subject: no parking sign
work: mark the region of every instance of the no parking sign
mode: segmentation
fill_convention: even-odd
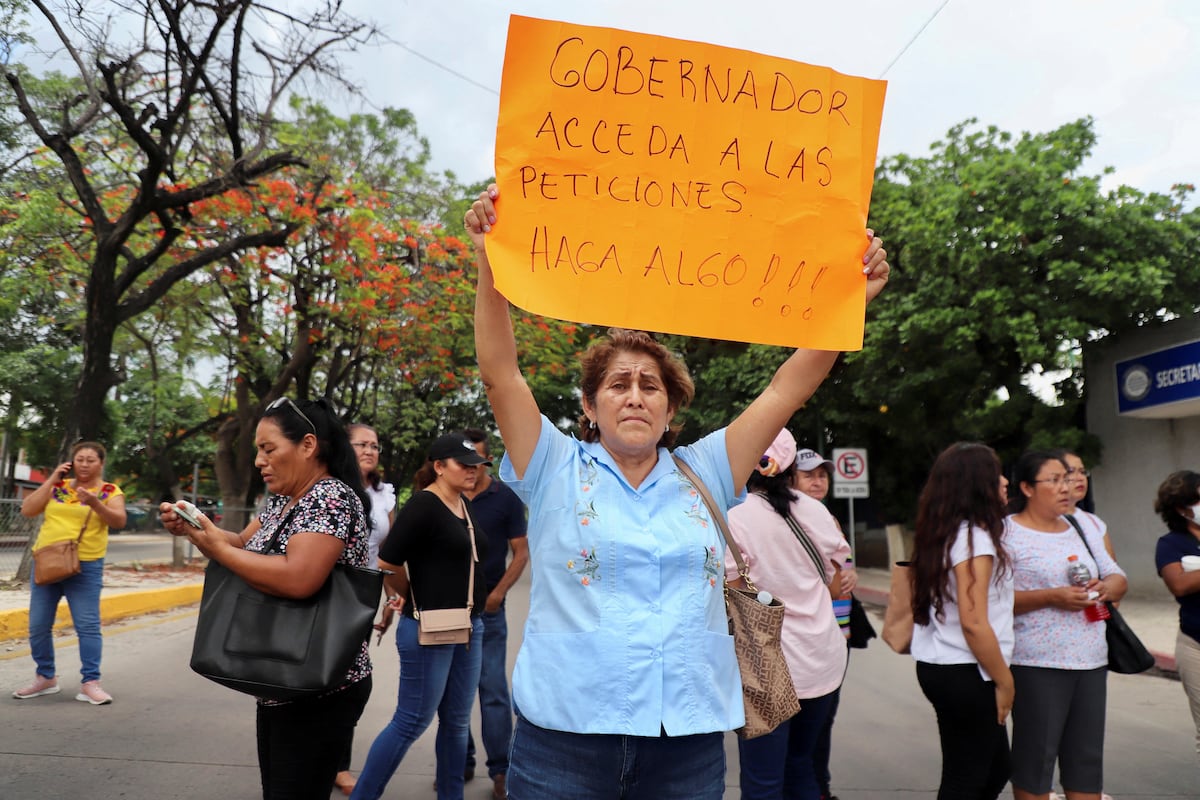
[[[834,498],[869,498],[867,449],[861,448],[841,448],[833,450],[834,473]]]

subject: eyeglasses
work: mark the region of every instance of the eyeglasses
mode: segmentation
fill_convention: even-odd
[[[1067,472],[1068,477],[1077,476],[1085,478],[1090,476],[1090,470],[1082,468],[1070,468]]]
[[[271,411],[284,406],[288,406],[306,422],[312,430],[315,435],[317,430],[314,424],[308,416],[304,414],[294,402],[290,398],[283,396],[270,403],[266,408],[265,411]]]
[[[1048,483],[1055,487],[1064,485],[1067,481],[1066,475],[1059,475],[1054,477],[1045,479],[1038,479],[1031,482],[1034,483]]]
[[[371,451],[380,454],[384,451],[380,444],[373,442],[351,442],[351,444],[356,450],[365,451]]]

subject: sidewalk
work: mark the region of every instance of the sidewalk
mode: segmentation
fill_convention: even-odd
[[[1160,596],[1156,595],[1152,597],[1138,596],[1124,599],[1120,605],[1121,614],[1149,651],[1154,655],[1158,669],[1176,676],[1175,641],[1178,630],[1178,604],[1164,587]],[[890,583],[890,572],[881,568],[859,568],[859,583],[854,593],[863,604],[885,607]]]
[[[126,618],[170,610],[174,608],[199,603],[203,585],[203,564],[194,564],[182,569],[171,569],[168,565],[155,564],[138,567],[106,565],[101,596],[101,624],[107,624]],[[29,587],[25,585],[0,587],[0,642],[25,639],[28,634]],[[58,631],[71,626],[72,622],[66,602],[60,602],[54,630]]]

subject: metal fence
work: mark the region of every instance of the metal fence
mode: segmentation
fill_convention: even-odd
[[[42,517],[28,518],[20,514],[21,501],[14,499],[0,499],[0,582],[12,580],[21,569],[23,560],[28,558],[29,544],[35,538],[42,524]],[[127,521],[123,529],[111,531],[109,561],[122,543],[121,534],[165,534],[164,529],[159,525],[157,504],[130,503],[126,505]],[[170,561],[170,538],[166,536],[163,561]],[[203,509],[219,525],[223,516],[211,509]],[[251,519],[257,514],[257,509],[236,509],[246,513],[245,519]]]

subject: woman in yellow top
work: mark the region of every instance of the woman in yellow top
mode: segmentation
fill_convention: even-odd
[[[15,699],[27,699],[58,693],[52,629],[60,599],[66,597],[78,639],[81,664],[82,685],[75,699],[95,705],[111,704],[113,698],[99,685],[102,644],[99,607],[104,565],[110,527],[121,528],[126,524],[125,500],[121,489],[102,478],[106,449],[97,442],[80,442],[73,447],[71,461],[60,464],[40,487],[24,499],[20,510],[22,515],[31,518],[42,514],[44,519],[33,549],[60,541],[79,537],[80,573],[57,583],[45,585],[32,584],[29,617],[29,636],[31,653],[36,665],[35,679],[31,684],[13,692]]]

